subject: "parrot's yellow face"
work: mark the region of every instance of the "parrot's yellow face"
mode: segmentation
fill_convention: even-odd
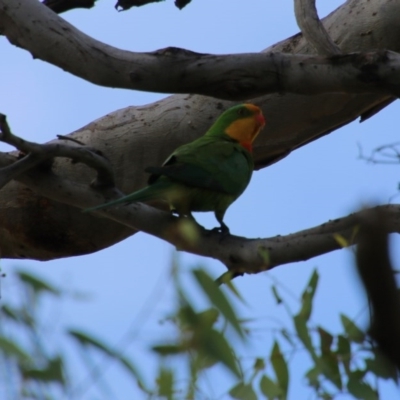
[[[238,115],[238,119],[234,121],[225,129],[225,133],[231,137],[239,142],[242,146],[251,151],[252,146],[251,146],[253,142],[265,124],[265,119],[260,108],[252,104],[244,104],[243,107],[237,110]]]

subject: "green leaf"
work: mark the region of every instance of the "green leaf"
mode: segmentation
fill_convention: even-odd
[[[265,366],[265,362],[263,358],[256,358],[254,363],[253,365],[253,369],[256,371],[264,370],[266,365]]]
[[[197,314],[191,305],[187,303],[179,309],[177,316],[179,321],[180,329],[184,331],[201,332],[210,330],[217,320],[220,313],[215,308],[211,308],[198,313]]]
[[[169,400],[173,400],[174,388],[174,376],[173,371],[169,369],[161,368],[157,379],[158,391],[158,395],[164,397],[165,397]]]
[[[332,395],[332,394],[325,391],[320,391],[318,394],[319,398],[322,400],[332,400],[334,399],[334,395]]]
[[[12,356],[17,358],[17,359],[20,364],[27,363],[31,360],[29,354],[25,352],[22,348],[13,341],[3,336],[0,336],[0,351],[1,351],[8,356]]]
[[[354,379],[361,381],[364,377],[366,375],[367,371],[366,369],[357,369],[353,371],[352,370],[349,374],[348,372],[348,376],[353,378]]]
[[[322,328],[320,327],[318,327],[318,331],[320,338],[320,343],[321,351],[324,352],[330,352],[331,347],[333,340],[333,336],[328,332]]]
[[[204,270],[200,269],[196,269],[192,271],[198,283],[201,287],[213,305],[221,312],[236,331],[240,337],[244,338],[244,333],[234,310],[232,306],[220,288],[208,274]]]
[[[177,314],[179,322],[185,327],[185,329],[190,326],[190,329],[198,329],[200,321],[199,320],[199,316],[195,311],[192,306],[188,303],[186,303],[182,306],[181,306]],[[205,320],[201,322],[205,323]]]
[[[206,355],[211,357],[216,360],[222,363],[232,372],[238,377],[240,377],[240,372],[237,365],[232,348],[229,345],[225,337],[219,332],[213,329],[210,330],[202,333],[203,334],[199,337],[195,339],[198,344],[198,350]]]
[[[192,245],[196,245],[198,243],[200,236],[199,234],[200,232],[196,223],[192,219],[188,218],[180,218],[177,222],[176,228],[181,236],[183,239],[184,237],[185,242]],[[181,250],[179,246],[177,246],[177,250]]]
[[[270,265],[270,254],[268,250],[265,246],[260,245],[257,250],[258,254],[262,259],[264,264],[263,267],[264,270],[268,269]]]
[[[33,326],[34,327],[36,323],[35,319],[33,317],[29,312],[26,307],[22,306],[21,308],[15,308],[8,306],[10,305],[5,305],[2,307],[2,311],[4,314],[4,316],[17,323],[21,325],[26,325],[26,327],[22,327],[22,329],[26,329],[27,326],[29,332]]]
[[[351,352],[351,345],[348,339],[342,335],[338,335],[338,341],[336,353],[337,354],[345,369],[348,374],[350,370]]]
[[[71,329],[69,331],[68,329],[68,334],[78,341],[81,345],[86,346],[91,346],[99,350],[100,350],[110,356],[113,357],[115,354],[114,350],[113,350],[104,343],[85,333],[84,332]]]
[[[17,275],[21,281],[30,286],[36,294],[40,294],[42,292],[47,292],[54,295],[58,296],[62,294],[61,290],[57,288],[49,283],[38,277],[25,271],[21,270],[17,272]]]
[[[1,313],[6,317],[16,322],[19,322],[20,319],[19,315],[20,311],[18,309],[14,309],[14,308],[6,304],[1,307]]]
[[[260,388],[265,397],[270,400],[281,397],[283,394],[283,392],[279,385],[266,375],[263,375],[260,381]]]
[[[369,358],[365,360],[366,365],[366,369],[370,372],[374,373],[376,376],[385,379],[392,379],[397,384],[398,375],[396,367],[377,349],[374,352],[374,358]]]
[[[314,362],[317,358],[315,351],[313,348],[311,339],[308,328],[306,324],[306,320],[300,315],[298,315],[293,318],[297,334],[312,358],[313,358]]]
[[[240,400],[257,400],[257,398],[256,394],[253,389],[251,384],[245,384],[242,382],[240,382],[232,388],[229,392],[229,393],[232,397],[232,398]]]
[[[81,331],[74,330],[70,329],[67,332],[71,337],[78,341],[78,343],[84,347],[92,347],[95,349],[104,353],[119,363],[131,374],[133,378],[137,380],[139,386],[147,390],[143,380],[139,371],[131,361],[123,356],[118,352],[109,347],[108,345],[93,337]]]
[[[342,389],[342,384],[341,377],[339,369],[339,365],[338,358],[337,354],[332,352],[331,348],[333,341],[333,336],[328,332],[322,328],[318,326],[318,331],[320,338],[321,356],[318,363],[320,370],[326,378],[330,380],[338,389]]]
[[[291,337],[286,328],[282,328],[280,332],[281,332],[282,336],[286,339],[287,342],[293,346],[294,346],[294,343]]]
[[[272,365],[280,387],[281,387],[285,396],[286,396],[288,391],[289,377],[289,373],[288,369],[287,364],[280,350],[279,343],[275,341],[271,352],[270,359]]]
[[[22,368],[22,374],[25,380],[32,379],[30,380],[45,382],[56,382],[64,386],[65,382],[63,371],[63,363],[62,358],[58,356],[49,360],[45,368],[40,369],[36,369]]]
[[[343,314],[340,314],[341,321],[347,336],[351,341],[358,343],[363,343],[365,336],[365,334],[361,329],[357,327],[353,321],[351,321],[348,317]]]
[[[343,248],[345,248],[349,246],[350,245],[349,243],[342,235],[338,234],[333,234],[333,237],[339,245]]]
[[[309,318],[310,318],[312,310],[312,304],[313,298],[315,294],[319,278],[319,275],[316,269],[315,269],[312,274],[308,283],[302,295],[302,306],[300,311],[298,315],[302,316],[307,322]]]
[[[195,355],[191,356],[191,367],[193,367],[193,369],[197,371],[210,368],[218,363],[218,361],[204,353],[198,353]]]
[[[309,369],[305,375],[305,376],[308,380],[309,387],[310,386],[317,388],[320,386],[319,380],[319,377],[321,373],[320,369],[318,365],[317,365]]]
[[[349,379],[347,386],[349,393],[353,395],[356,399],[365,400],[379,400],[378,394],[377,393],[370,385],[365,382],[362,381],[352,376]]]
[[[152,347],[152,350],[161,355],[162,356],[166,356],[179,354],[185,351],[186,350],[182,345],[178,344],[174,345],[157,345]]]
[[[211,328],[216,322],[217,321],[220,314],[215,308],[211,308],[203,311],[197,314],[198,320],[198,324],[199,322],[200,326],[204,327],[207,329]]]
[[[320,370],[326,378],[332,382],[338,389],[342,389],[342,382],[339,367],[337,356],[331,352],[326,352],[321,355],[318,363]]]
[[[22,388],[21,393],[21,399],[38,400],[42,400],[43,398],[42,394],[37,392],[37,389],[36,391],[31,389],[29,389],[26,387],[28,385],[24,385],[25,387]],[[50,397],[46,396],[45,400],[52,400],[54,399],[50,399],[48,398]]]
[[[218,285],[223,284],[225,284],[228,289],[244,304],[247,304],[245,300],[240,293],[234,284],[233,285],[232,278],[233,274],[231,271],[225,272],[227,273],[222,274],[220,278],[219,278],[214,282]]]
[[[279,294],[275,285],[272,285],[271,287],[272,293],[275,299],[277,304],[279,305],[279,304],[283,303],[283,301]]]

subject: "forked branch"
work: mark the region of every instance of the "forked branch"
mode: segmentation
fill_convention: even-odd
[[[349,246],[357,243],[358,239],[357,230],[358,218],[364,211],[331,221],[318,226],[289,235],[260,239],[249,239],[232,235],[222,236],[218,233],[205,230],[188,220],[175,217],[168,213],[141,203],[135,203],[130,205],[99,211],[95,214],[119,223],[132,229],[132,231],[140,230],[164,240],[181,250],[219,260],[230,270],[237,274],[256,273],[270,269],[283,264],[304,260],[342,248],[343,239]],[[58,202],[84,209],[118,197],[120,193],[115,190],[108,190],[106,199],[99,190],[93,190],[88,186],[71,181],[45,171],[32,171],[28,174],[21,174],[15,178],[41,195]],[[387,216],[389,232],[400,232],[400,204],[375,207]],[[0,166],[8,166],[12,161],[9,156],[0,154]],[[342,240],[337,240],[339,235]]]
[[[16,178],[21,174],[48,160],[52,160],[55,157],[64,157],[72,159],[75,162],[80,162],[85,164],[97,171],[97,177],[92,184],[97,187],[109,187],[114,185],[114,176],[112,168],[107,159],[97,150],[77,144],[69,145],[59,142],[43,144],[39,144],[27,141],[13,134],[7,122],[6,116],[0,113],[0,141],[12,145],[21,152],[21,158],[15,160],[15,163],[8,165],[0,170],[0,188],[11,180]]]
[[[46,61],[90,82],[107,87],[132,89],[162,93],[182,93],[199,94],[229,100],[242,100],[272,93],[316,94],[337,93],[363,94],[372,93],[398,96],[400,84],[400,55],[394,52],[386,51],[340,55],[332,57],[314,57],[281,53],[259,53],[224,55],[199,54],[188,50],[170,47],[153,52],[143,53],[124,51],[97,41],[84,34],[35,0],[25,0],[23,6],[19,6],[16,0],[0,0],[0,29],[12,43],[29,51],[37,58]]]
[[[294,2],[296,19],[299,27],[307,41],[309,43],[315,48],[317,54],[329,56],[330,55],[338,55],[342,53],[339,47],[332,40],[320,20],[316,9],[315,0],[295,0]]]

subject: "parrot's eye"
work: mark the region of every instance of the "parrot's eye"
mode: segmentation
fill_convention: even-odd
[[[245,113],[245,109],[244,108],[240,108],[241,109],[238,109],[237,113],[239,114],[237,115],[243,116]]]

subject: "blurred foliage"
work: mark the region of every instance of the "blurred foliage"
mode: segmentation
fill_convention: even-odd
[[[379,399],[379,380],[392,380],[397,383],[397,372],[386,360],[364,332],[347,315],[341,315],[342,331],[335,334],[311,322],[314,297],[318,286],[319,275],[315,269],[299,300],[297,313],[292,313],[277,284],[270,288],[278,306],[288,313],[290,324],[274,331],[265,341],[272,343],[270,350],[253,357],[240,354],[251,343],[251,331],[246,320],[242,319],[236,310],[235,301],[245,302],[231,280],[219,286],[203,268],[195,268],[190,273],[190,278],[209,305],[199,311],[194,304],[192,297],[185,292],[178,266],[175,262],[172,268],[173,283],[176,295],[176,305],[168,317],[168,322],[173,325],[175,334],[167,340],[160,333],[160,341],[148,350],[157,356],[158,364],[150,384],[145,383],[139,365],[120,351],[90,334],[78,329],[64,329],[60,334],[52,335],[44,321],[43,310],[47,301],[59,307],[63,298],[77,298],[74,294],[25,271],[15,272],[17,300],[3,297],[1,301],[0,326],[0,396],[1,400],[62,399],[78,399],[73,371],[77,369],[66,355],[65,346],[73,344],[81,362],[80,368],[87,368],[89,376],[93,376],[93,366],[88,355],[94,352],[106,357],[105,362],[113,361],[126,371],[128,377],[141,389],[144,399],[207,399],[203,386],[205,373],[219,367],[215,379],[225,372],[234,383],[225,395],[242,400],[273,399],[283,400],[289,397],[291,381],[290,365],[293,361],[292,357],[300,352],[308,354],[309,364],[305,364],[304,371],[295,371],[297,376],[303,375],[310,391],[308,398],[331,399],[346,394],[356,399]],[[177,360],[184,368],[179,370],[173,367],[170,361]],[[99,388],[105,399],[111,398],[107,388]],[[104,385],[103,379],[98,379],[93,385]]]

